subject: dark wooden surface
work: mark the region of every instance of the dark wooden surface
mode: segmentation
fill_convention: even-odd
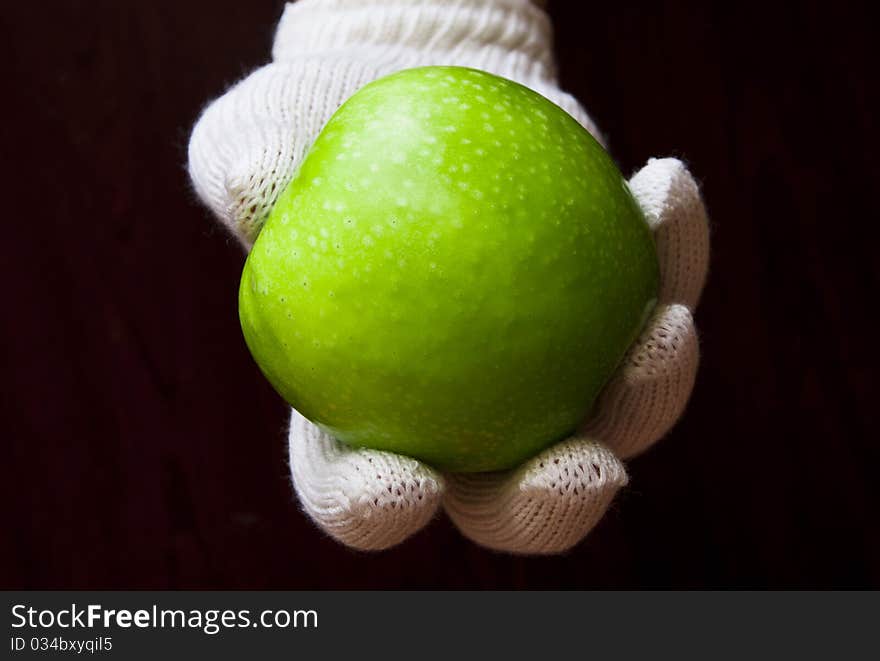
[[[100,2],[13,3],[2,11],[4,89],[0,124],[4,197],[1,431],[4,459],[0,585],[9,588],[334,588],[390,587],[880,586],[880,551],[877,412],[878,322],[877,104],[873,21],[862,6],[846,3],[653,3],[648,7],[556,1],[553,8],[562,81],[593,111],[625,173],[656,155],[680,155],[703,182],[713,227],[712,274],[698,317],[704,359],[688,415],[662,444],[630,465],[632,483],[589,539],[563,558],[525,559],[492,554],[470,545],[442,518],[402,547],[380,555],[354,554],[317,533],[292,500],[285,464],[285,409],[250,361],[237,324],[236,288],[244,256],[195,202],[184,171],[187,134],[203,103],[266,59],[281,5],[271,2]]]

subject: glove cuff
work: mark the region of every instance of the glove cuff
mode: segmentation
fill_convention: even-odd
[[[552,52],[552,28],[548,17],[535,3],[523,0],[301,0],[287,4],[275,35],[273,58],[277,61],[306,57],[336,58],[350,55],[359,59],[392,60],[398,69],[424,64],[425,54],[429,53],[432,64],[454,64],[474,67],[493,72],[504,71],[506,76],[530,84],[555,82],[555,70]]]

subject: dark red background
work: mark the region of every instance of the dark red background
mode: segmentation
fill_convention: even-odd
[[[624,172],[631,173],[651,155],[678,155],[703,182],[713,229],[712,274],[698,317],[704,361],[687,415],[662,445],[631,463],[631,484],[588,540],[564,557],[527,559],[491,554],[462,539],[444,518],[398,549],[376,555],[354,553],[323,537],[298,510],[289,489],[284,446],[285,407],[256,370],[240,337],[235,296],[244,255],[194,201],[183,166],[189,129],[203,104],[266,59],[281,5],[274,2],[104,2],[14,2],[2,10],[2,58],[3,304],[0,417],[4,469],[0,586],[36,588],[222,588],[709,586],[880,586],[880,551],[877,410],[877,152],[874,22],[863,7],[847,3],[654,3],[648,7],[558,1],[552,5],[562,82],[592,110]]]

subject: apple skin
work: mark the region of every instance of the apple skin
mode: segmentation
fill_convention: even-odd
[[[240,319],[246,342],[260,368],[279,393],[303,415],[346,444],[407,454],[444,470],[468,472],[509,469],[572,432],[584,418],[654,307],[658,286],[658,266],[651,232],[622,175],[604,149],[567,113],[530,89],[481,71],[457,67],[426,67],[402,71],[368,84],[349,99],[328,122],[275,205],[246,262],[240,286]]]

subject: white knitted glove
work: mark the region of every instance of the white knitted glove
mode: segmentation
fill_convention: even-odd
[[[397,544],[429,522],[441,503],[461,532],[481,545],[516,553],[551,553],[563,551],[579,541],[600,518],[627,476],[619,459],[635,455],[664,435],[681,413],[692,389],[697,363],[697,343],[691,312],[699,297],[707,270],[708,236],[705,214],[696,184],[679,161],[652,160],[629,182],[655,233],[661,273],[660,301],[653,317],[596,404],[596,413],[578,434],[550,448],[517,469],[503,473],[442,475],[416,460],[386,452],[351,448],[335,440],[293,411],[288,435],[293,485],[306,512],[322,529],[345,544],[362,549],[382,549]],[[522,0],[304,0],[287,6],[276,33],[272,61],[243,80],[206,108],[193,130],[189,148],[189,171],[197,194],[248,249],[279,194],[286,187],[304,153],[338,106],[365,83],[398,70],[423,65],[463,65],[485,70],[522,83],[558,104],[601,141],[601,137],[583,108],[556,85],[549,20],[537,4]]]

